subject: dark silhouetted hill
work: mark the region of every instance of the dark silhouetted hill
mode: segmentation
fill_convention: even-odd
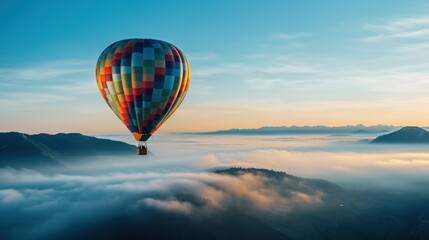
[[[371,142],[373,143],[429,143],[429,132],[421,128],[417,127],[408,126],[400,129],[394,132],[388,134],[382,135],[376,138]]]
[[[77,133],[61,133],[53,135],[47,134],[38,134],[32,135],[16,132],[8,132],[6,133],[0,133],[0,167],[8,166],[11,167],[22,167],[43,166],[61,165],[63,160],[71,157],[104,155],[127,154],[132,154],[136,151],[133,146],[122,142],[103,139],[87,136]]]

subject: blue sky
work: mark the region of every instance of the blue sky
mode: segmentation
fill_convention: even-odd
[[[193,74],[190,91],[182,106],[160,131],[202,131],[229,128],[244,128],[268,125],[336,125],[359,124],[429,125],[429,115],[427,91],[429,84],[429,14],[427,1],[385,1],[214,1],[129,1],[125,3],[117,1],[1,1],[0,6],[0,95],[0,131],[48,132],[83,132],[88,133],[127,132],[99,95],[94,78],[94,66],[99,54],[109,44],[120,39],[137,37],[161,39],[177,45],[189,58]]]

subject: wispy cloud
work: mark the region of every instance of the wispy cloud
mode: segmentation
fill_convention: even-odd
[[[375,33],[375,35],[363,38],[361,39],[365,42],[379,42],[386,41],[419,40],[425,40],[429,39],[429,17],[423,16],[424,17],[412,18],[403,18],[389,21],[383,24],[372,24],[366,23],[363,25],[364,29],[371,31]]]
[[[226,73],[230,71],[230,70],[227,66],[220,64],[219,65],[211,67],[205,67],[197,68],[193,71],[192,76],[193,78],[197,79],[211,77],[217,75]]]
[[[28,80],[50,80],[58,78],[64,76],[71,75],[88,71],[88,69],[76,69],[64,68],[42,67],[34,67],[32,68],[6,68],[0,69],[0,81],[5,81]]]
[[[271,35],[270,38],[270,39],[275,40],[297,40],[295,39],[306,37],[311,35],[311,33],[307,32],[299,32],[295,33],[276,33]]]
[[[49,93],[45,93],[41,92],[37,93],[21,92],[11,92],[7,93],[3,93],[2,95],[3,99],[0,103],[0,107],[13,106],[23,106],[28,107],[28,105],[32,105],[42,103],[48,102],[52,102],[65,101],[73,99],[71,96],[66,96],[60,93],[54,93],[56,94]]]
[[[429,49],[429,43],[416,43],[412,44],[403,44],[399,45],[396,47],[396,51],[401,52],[418,52],[425,51]]]
[[[260,50],[273,51],[282,51],[294,49],[302,48],[306,46],[306,44],[296,41],[292,41],[294,42],[290,42],[279,44],[266,43],[258,45],[258,46]]]
[[[392,31],[390,32],[406,29],[412,29],[420,27],[426,27],[429,23],[429,17],[427,16],[420,16],[422,17],[401,18],[392,20],[383,24],[371,24],[367,23],[363,26],[368,29],[379,30]]]
[[[69,77],[75,75],[89,72],[93,73],[93,66],[95,63],[85,60],[80,61],[78,60],[59,60],[55,61],[47,62],[30,66],[23,66],[12,68],[0,68],[0,81],[9,81],[26,80],[30,81],[49,80],[57,80],[62,77]]]
[[[43,102],[52,102],[70,100],[80,97],[84,94],[90,94],[97,93],[96,81],[90,78],[93,77],[93,68],[91,62],[84,60],[59,60],[42,63],[31,66],[25,66],[13,68],[0,68],[0,85],[3,87],[0,89],[3,99],[0,106],[11,106],[35,104]]]
[[[85,78],[80,81],[76,82],[64,82],[62,85],[61,83],[53,85],[48,85],[42,86],[39,88],[43,91],[47,90],[56,92],[62,95],[67,94],[74,95],[78,95],[80,96],[84,94],[93,94],[97,92],[98,88],[95,79],[89,79]]]
[[[20,192],[14,189],[2,189],[4,190],[0,190],[0,202],[4,204],[7,204],[19,201],[23,199],[25,197]]]
[[[276,51],[274,50],[281,51],[301,48],[307,46],[305,45],[303,39],[314,34],[308,32],[304,32],[288,33],[284,32],[282,33],[275,33],[269,36],[268,37],[268,42],[263,43],[258,45],[259,50],[272,51]]]
[[[294,63],[279,63],[274,65],[268,66],[266,66],[259,70],[263,73],[270,73],[277,74],[275,73],[290,74],[299,74],[312,73],[316,72],[315,67],[313,66],[305,65],[301,64],[301,65]]]
[[[189,61],[194,62],[203,62],[207,61],[218,60],[219,58],[219,57],[216,53],[212,52],[200,52],[198,53],[192,53],[186,54],[187,57]]]
[[[275,89],[288,95],[296,94],[295,99],[289,100],[272,97],[263,99],[250,98],[238,100],[223,100],[210,103],[205,102],[197,103],[190,103],[175,117],[175,123],[180,124],[188,131],[201,131],[236,128],[254,128],[268,125],[272,126],[293,125],[333,125],[362,124],[370,125],[382,123],[396,125],[418,125],[423,126],[427,125],[429,111],[426,107],[429,97],[404,96],[399,98],[387,98],[383,95],[366,99],[362,97],[356,100],[345,96],[341,97],[335,96],[319,100],[314,97],[306,99],[301,98],[309,90],[304,88],[303,90],[289,89],[285,83],[279,83],[273,83]],[[259,82],[252,83],[259,93],[273,86],[264,86],[264,82]],[[208,119],[217,119],[222,115],[222,121],[208,121]],[[193,122],[189,122],[189,116],[192,116]],[[269,93],[274,93],[270,88]]]

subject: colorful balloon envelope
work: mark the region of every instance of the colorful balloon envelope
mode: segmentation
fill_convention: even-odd
[[[184,99],[190,84],[191,72],[189,63],[184,55],[178,48],[171,44],[163,41],[151,39],[126,39],[114,43],[106,48],[101,54],[96,64],[96,79],[101,95],[112,110],[139,142],[138,154],[147,154],[146,142],[151,136],[177,109]]]

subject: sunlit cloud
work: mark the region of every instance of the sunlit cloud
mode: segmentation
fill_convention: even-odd
[[[186,215],[191,213],[192,209],[192,205],[188,202],[182,202],[175,200],[160,200],[151,198],[147,198],[145,199],[140,201],[136,204],[143,204],[148,207],[152,207],[171,212],[181,213]]]
[[[204,156],[203,159],[208,157],[216,159],[218,163],[214,162],[212,167],[216,166],[229,167],[233,166],[266,168],[289,172],[300,176],[315,177],[317,176],[325,179],[329,179],[338,182],[352,182],[361,181],[358,179],[365,179],[375,186],[384,185],[382,186],[396,187],[408,185],[410,179],[421,179],[429,173],[429,153],[425,152],[389,152],[389,146],[379,146],[386,151],[381,152],[372,152],[373,146],[367,146],[366,148],[362,145],[361,150],[355,151],[292,151],[277,149],[272,149],[249,151],[243,151],[232,154],[224,153],[211,156]],[[364,148],[368,150],[367,152],[363,151]],[[310,145],[307,149],[312,149]]]
[[[78,174],[46,174],[30,170],[0,169],[0,210],[6,214],[11,214],[11,203],[17,216],[4,221],[0,219],[0,226],[7,227],[7,231],[1,233],[9,238],[25,238],[29,236],[37,239],[41,239],[63,234],[63,230],[71,228],[76,224],[89,226],[93,226],[102,219],[114,219],[121,216],[125,213],[137,222],[144,222],[149,214],[164,212],[170,216],[181,215],[198,221],[207,217],[218,216],[222,213],[227,214],[232,209],[241,211],[245,209],[247,216],[283,216],[296,211],[308,211],[324,205],[325,192],[317,187],[300,180],[276,180],[266,177],[247,173],[236,176],[206,172],[173,172],[165,173],[143,172],[114,172]],[[37,220],[35,224],[28,226],[18,220],[31,218]],[[17,232],[13,229],[25,226],[24,230]]]

